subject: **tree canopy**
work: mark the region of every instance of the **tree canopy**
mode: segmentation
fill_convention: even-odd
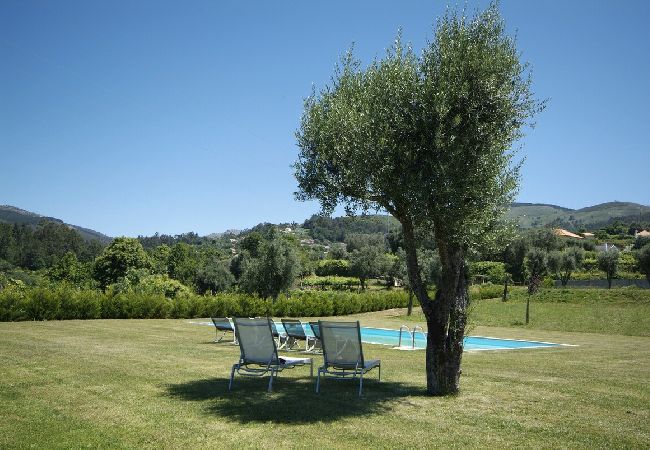
[[[410,283],[422,306],[429,329],[427,348],[427,386],[430,394],[444,394],[457,391],[468,298],[464,257],[471,248],[494,242],[502,223],[501,216],[515,195],[520,165],[515,161],[512,146],[522,135],[522,129],[544,105],[534,99],[526,65],[520,62],[514,39],[507,35],[495,4],[471,18],[452,10],[437,23],[434,38],[419,56],[398,37],[383,59],[376,60],[364,69],[350,50],[335,71],[332,84],[306,98],[297,140],[300,151],[295,166],[295,175],[299,183],[298,200],[318,199],[325,213],[331,213],[339,203],[350,213],[358,210],[385,209],[402,224]],[[430,299],[421,279],[415,236],[416,228],[430,228],[435,238],[442,266],[441,282],[435,302]]]

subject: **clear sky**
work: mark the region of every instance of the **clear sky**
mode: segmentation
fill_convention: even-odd
[[[297,156],[294,133],[299,124],[303,98],[329,81],[338,57],[355,41],[356,55],[366,64],[390,46],[399,27],[418,52],[433,35],[434,20],[444,12],[447,2],[427,1],[188,1],[57,1],[3,0],[0,4],[0,204],[9,204],[114,236],[195,231],[201,234],[252,226],[260,222],[301,222],[319,209],[317,204],[294,201],[296,184],[291,167]],[[549,203],[575,208],[616,200],[650,204],[649,93],[650,69],[650,1],[536,1],[502,0],[501,9],[510,33],[517,33],[522,57],[532,64],[534,88],[538,98],[549,98],[547,109],[537,117],[537,128],[528,131],[520,155],[526,157],[518,201]],[[470,11],[487,3],[467,1]]]

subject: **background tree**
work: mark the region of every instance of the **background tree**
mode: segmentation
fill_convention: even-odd
[[[533,248],[528,251],[525,262],[528,274],[528,293],[526,305],[525,319],[525,323],[529,324],[530,301],[530,297],[538,291],[542,283],[543,277],[546,274],[548,265],[548,256],[547,252],[539,248]]]
[[[608,283],[608,288],[611,289],[612,280],[616,275],[618,269],[620,258],[620,252],[614,247],[606,251],[602,251],[598,253],[597,258],[597,262],[599,269],[605,272]]]
[[[637,237],[632,247],[634,249],[640,249],[644,247],[645,246],[650,244],[650,237],[645,237],[641,236],[643,237]]]
[[[350,254],[356,250],[360,250],[366,247],[374,247],[383,252],[386,248],[386,241],[384,235],[380,233],[367,234],[351,233],[345,237],[346,249]]]
[[[112,241],[110,245],[96,258],[94,266],[94,277],[103,289],[110,284],[115,283],[120,277],[124,277],[129,269],[134,269],[147,268],[149,265],[149,259],[144,249],[138,240],[134,238],[118,237]]]
[[[329,259],[338,260],[344,260],[350,258],[346,248],[346,244],[333,244],[330,249],[328,256]]]
[[[548,256],[548,270],[552,273],[561,281],[562,286],[567,286],[573,272],[581,268],[584,261],[584,251],[581,247],[572,246],[561,252],[556,250],[549,253]]]
[[[167,275],[169,272],[169,260],[171,253],[171,248],[166,244],[162,244],[149,251],[150,263],[152,272],[156,274],[163,274]],[[142,238],[138,239],[142,242]]]
[[[231,288],[235,282],[235,276],[230,272],[227,261],[210,260],[198,270],[196,281],[197,288],[200,293],[210,292],[214,294],[218,292],[225,291]]]
[[[190,245],[184,242],[179,242],[172,247],[168,259],[168,269],[170,277],[179,281],[188,286],[193,286],[201,263],[196,247]]]
[[[564,248],[566,244],[561,238],[555,235],[553,231],[547,228],[540,229],[534,229],[529,231],[527,237],[530,243],[530,246],[543,250],[548,253],[556,250],[560,250]]]
[[[59,281],[66,281],[76,285],[80,285],[89,280],[89,273],[84,264],[80,263],[74,252],[68,252],[55,264],[48,270],[48,275],[52,280]]]
[[[465,256],[472,248],[489,244],[499,230],[503,213],[512,200],[517,184],[519,165],[513,162],[512,144],[522,136],[521,129],[541,106],[533,98],[525,65],[520,62],[514,40],[505,34],[505,27],[496,6],[492,5],[484,12],[468,18],[462,13],[450,12],[438,22],[434,37],[419,58],[398,40],[383,59],[374,62],[364,70],[349,51],[334,75],[332,85],[306,99],[301,125],[297,135],[300,151],[295,174],[299,184],[298,200],[318,199],[325,213],[330,213],[341,202],[350,214],[356,210],[384,209],[401,223],[410,284],[425,314],[428,330],[426,357],[427,392],[436,396],[458,392],[461,361],[469,298]],[[431,299],[421,278],[415,235],[417,228],[433,231],[442,267],[440,284],[435,300]]]
[[[259,251],[259,257],[250,257],[244,260],[243,268],[240,283],[241,288],[247,292],[257,294],[264,299],[270,297],[275,301],[280,293],[288,289],[292,284],[300,270],[299,261],[294,248],[286,242],[279,236],[274,236],[271,240],[262,244]]]
[[[241,249],[247,252],[251,256],[255,258],[260,257],[260,250],[264,241],[263,235],[259,232],[253,231],[247,235],[240,241],[239,245]]]
[[[353,251],[350,257],[350,271],[351,275],[358,277],[360,281],[362,290],[366,290],[366,279],[380,276],[386,268],[386,259],[382,250],[374,246],[365,246],[360,249]]]
[[[647,280],[650,284],[650,243],[644,246],[635,254],[637,266],[641,273],[645,274]]]

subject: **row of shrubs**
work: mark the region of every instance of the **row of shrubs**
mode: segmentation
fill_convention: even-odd
[[[274,302],[246,294],[234,293],[201,296],[193,295],[172,299],[159,295],[132,292],[113,295],[94,290],[81,290],[63,284],[53,288],[42,287],[0,290],[0,321],[91,319],[114,319],[185,318],[231,316],[257,316],[270,315],[290,317],[334,316],[382,310],[407,306],[409,296],[402,290],[364,292],[305,291],[295,292],[288,296],[281,296]]]
[[[302,288],[309,287],[324,289],[353,289],[361,287],[359,278],[354,277],[332,276],[312,276],[314,275],[305,277],[300,280],[300,284]]]

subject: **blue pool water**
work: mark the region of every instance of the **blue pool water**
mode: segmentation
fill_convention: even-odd
[[[469,336],[464,338],[464,350],[494,350],[513,349],[528,348],[551,347],[561,346],[561,344],[531,341],[526,341],[483,337]],[[397,346],[399,342],[399,330],[361,327],[362,342]],[[419,331],[415,333],[415,348],[426,348],[426,334]],[[403,333],[402,338],[402,346],[406,346],[410,347],[413,345],[411,333]]]
[[[556,347],[565,345],[561,344],[544,342],[503,339],[487,337],[467,336],[464,340],[464,350],[468,351],[485,350],[502,350],[511,349],[534,348]],[[379,344],[397,347],[399,342],[399,330],[367,327],[361,327],[361,338],[364,343]],[[426,347],[426,334],[419,331],[415,333],[415,348],[422,349]],[[402,347],[412,347],[412,335],[405,331],[402,336]],[[308,324],[303,324],[306,335],[313,336],[311,328]],[[283,332],[284,328],[280,322],[276,322],[276,326],[279,332]],[[201,322],[202,325],[214,325],[210,322]]]

